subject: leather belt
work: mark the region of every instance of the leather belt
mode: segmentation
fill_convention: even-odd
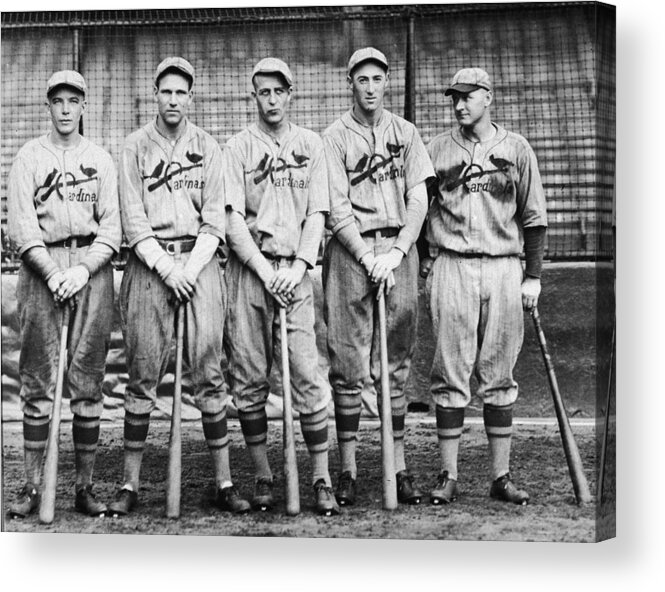
[[[96,237],[95,235],[91,235],[87,236],[76,236],[70,237],[66,239],[49,243],[46,243],[46,246],[52,248],[56,247],[65,248],[75,249],[81,247],[88,246],[92,244]]]
[[[158,244],[170,255],[175,255],[181,253],[191,252],[196,244],[196,238],[183,238],[181,239],[165,240],[161,239],[157,239]]]
[[[262,250],[262,255],[267,259],[272,261],[279,260],[284,260],[291,261],[295,260],[295,255],[289,256],[281,256],[264,252]]]
[[[398,235],[400,229],[395,227],[387,227],[366,231],[361,233],[361,236],[365,238],[371,237],[378,238],[388,238],[393,237]]]
[[[440,249],[441,252],[445,253],[450,256],[454,257],[467,258],[479,258],[488,257],[490,256],[484,253],[470,252],[459,252],[447,249]]]

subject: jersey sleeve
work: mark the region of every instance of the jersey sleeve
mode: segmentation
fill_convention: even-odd
[[[345,166],[345,153],[342,140],[334,132],[326,134],[323,138],[328,179],[330,210],[330,214],[327,220],[326,226],[334,234],[347,225],[354,223],[354,218],[352,206],[349,196],[350,188]]]
[[[434,170],[431,159],[417,129],[410,125],[411,131],[411,140],[408,142],[405,153],[405,178],[407,191],[435,176]]]
[[[205,180],[205,185],[203,190],[201,216],[202,223],[199,232],[215,235],[223,244],[225,241],[225,210],[226,202],[223,178],[223,154],[221,148],[213,138],[207,138],[205,166],[204,170]]]
[[[241,160],[240,148],[238,138],[231,138],[227,143],[223,152],[223,178],[226,201],[226,209],[238,212],[244,218],[246,214],[246,210],[245,206],[246,202],[245,195],[244,170]]]
[[[97,235],[95,241],[106,245],[116,252],[119,251],[122,234],[120,219],[118,196],[118,185],[116,168],[109,154],[104,153],[100,168],[99,199],[97,211],[99,225],[97,231]]]
[[[36,246],[45,246],[34,203],[34,185],[31,159],[23,148],[15,157],[10,170],[7,187],[8,231],[9,238],[21,257],[29,249]]]
[[[119,199],[122,227],[129,246],[133,248],[135,244],[146,238],[154,236],[154,232],[149,221],[142,199],[142,182],[138,162],[138,145],[132,141],[125,144],[122,151],[119,166]]]
[[[310,179],[308,201],[306,213],[309,215],[316,212],[328,213],[330,209],[330,202],[328,192],[328,174],[325,154],[323,142],[317,135],[312,147],[312,159]]]
[[[524,228],[528,227],[539,226],[547,227],[547,217],[545,196],[535,154],[526,140],[522,140],[518,154],[518,178],[516,182],[516,188],[517,212]]]

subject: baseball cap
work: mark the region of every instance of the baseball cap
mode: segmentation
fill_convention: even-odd
[[[268,57],[259,61],[255,66],[252,72],[251,78],[253,79],[256,74],[273,74],[277,73],[282,75],[290,87],[293,83],[293,76],[287,64],[283,61],[277,58],[272,57]]]
[[[372,47],[368,47],[359,49],[353,53],[348,63],[347,73],[350,76],[353,70],[362,63],[366,61],[376,61],[388,70],[388,62],[384,54],[380,51]]]
[[[450,86],[445,90],[445,95],[449,95],[453,92],[458,92],[467,93],[480,88],[488,90],[492,90],[490,79],[488,73],[484,70],[480,68],[465,68],[460,70],[454,75]]]
[[[47,83],[47,88],[46,93],[48,97],[52,90],[59,86],[65,85],[77,89],[85,95],[87,92],[87,86],[83,77],[80,73],[72,70],[62,70],[54,73],[49,79]]]
[[[194,77],[194,69],[190,62],[181,57],[167,57],[158,65],[155,72],[154,81],[156,84],[161,75],[168,69],[175,69],[181,72],[191,79],[193,85]]]

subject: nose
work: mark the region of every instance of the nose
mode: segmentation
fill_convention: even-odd
[[[370,95],[374,94],[374,93],[376,89],[376,85],[373,81],[369,81],[367,88],[367,94],[371,94]]]
[[[277,102],[277,95],[273,92],[271,92],[268,99],[270,104],[273,105]]]

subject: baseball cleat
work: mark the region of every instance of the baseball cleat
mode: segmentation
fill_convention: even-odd
[[[107,506],[101,501],[97,500],[92,490],[92,484],[88,484],[88,485],[77,488],[75,500],[75,510],[80,513],[93,517],[104,517],[108,510]]]
[[[341,506],[352,505],[355,503],[356,493],[356,480],[353,479],[350,471],[345,471],[340,474],[335,494],[337,503]]]
[[[34,484],[26,483],[18,494],[16,499],[9,509],[8,516],[13,519],[22,519],[38,509],[40,501],[40,495]]]
[[[430,501],[432,505],[437,505],[448,504],[456,500],[458,495],[458,485],[457,480],[448,477],[448,471],[443,471],[438,475],[436,484],[430,493]]]
[[[421,503],[423,494],[420,491],[414,484],[414,480],[411,474],[407,470],[401,470],[396,475],[398,503],[405,503],[411,505],[417,505]]]
[[[313,487],[315,495],[315,502],[317,513],[320,515],[329,517],[340,513],[340,508],[336,500],[331,487],[327,485],[324,479],[318,479]]]
[[[491,498],[520,505],[527,505],[529,498],[529,494],[525,491],[517,488],[512,481],[509,472],[494,481],[491,486],[490,493]]]
[[[266,477],[259,477],[255,484],[254,494],[251,501],[252,509],[264,512],[272,509],[274,503],[273,496],[273,482],[272,478]]]
[[[134,509],[138,501],[138,493],[123,487],[117,493],[114,500],[110,505],[107,512],[109,516],[115,518],[124,516]]]
[[[226,487],[217,489],[214,503],[220,510],[232,512],[238,514],[246,514],[251,510],[251,506],[249,502],[241,497],[235,486],[231,485]]]

